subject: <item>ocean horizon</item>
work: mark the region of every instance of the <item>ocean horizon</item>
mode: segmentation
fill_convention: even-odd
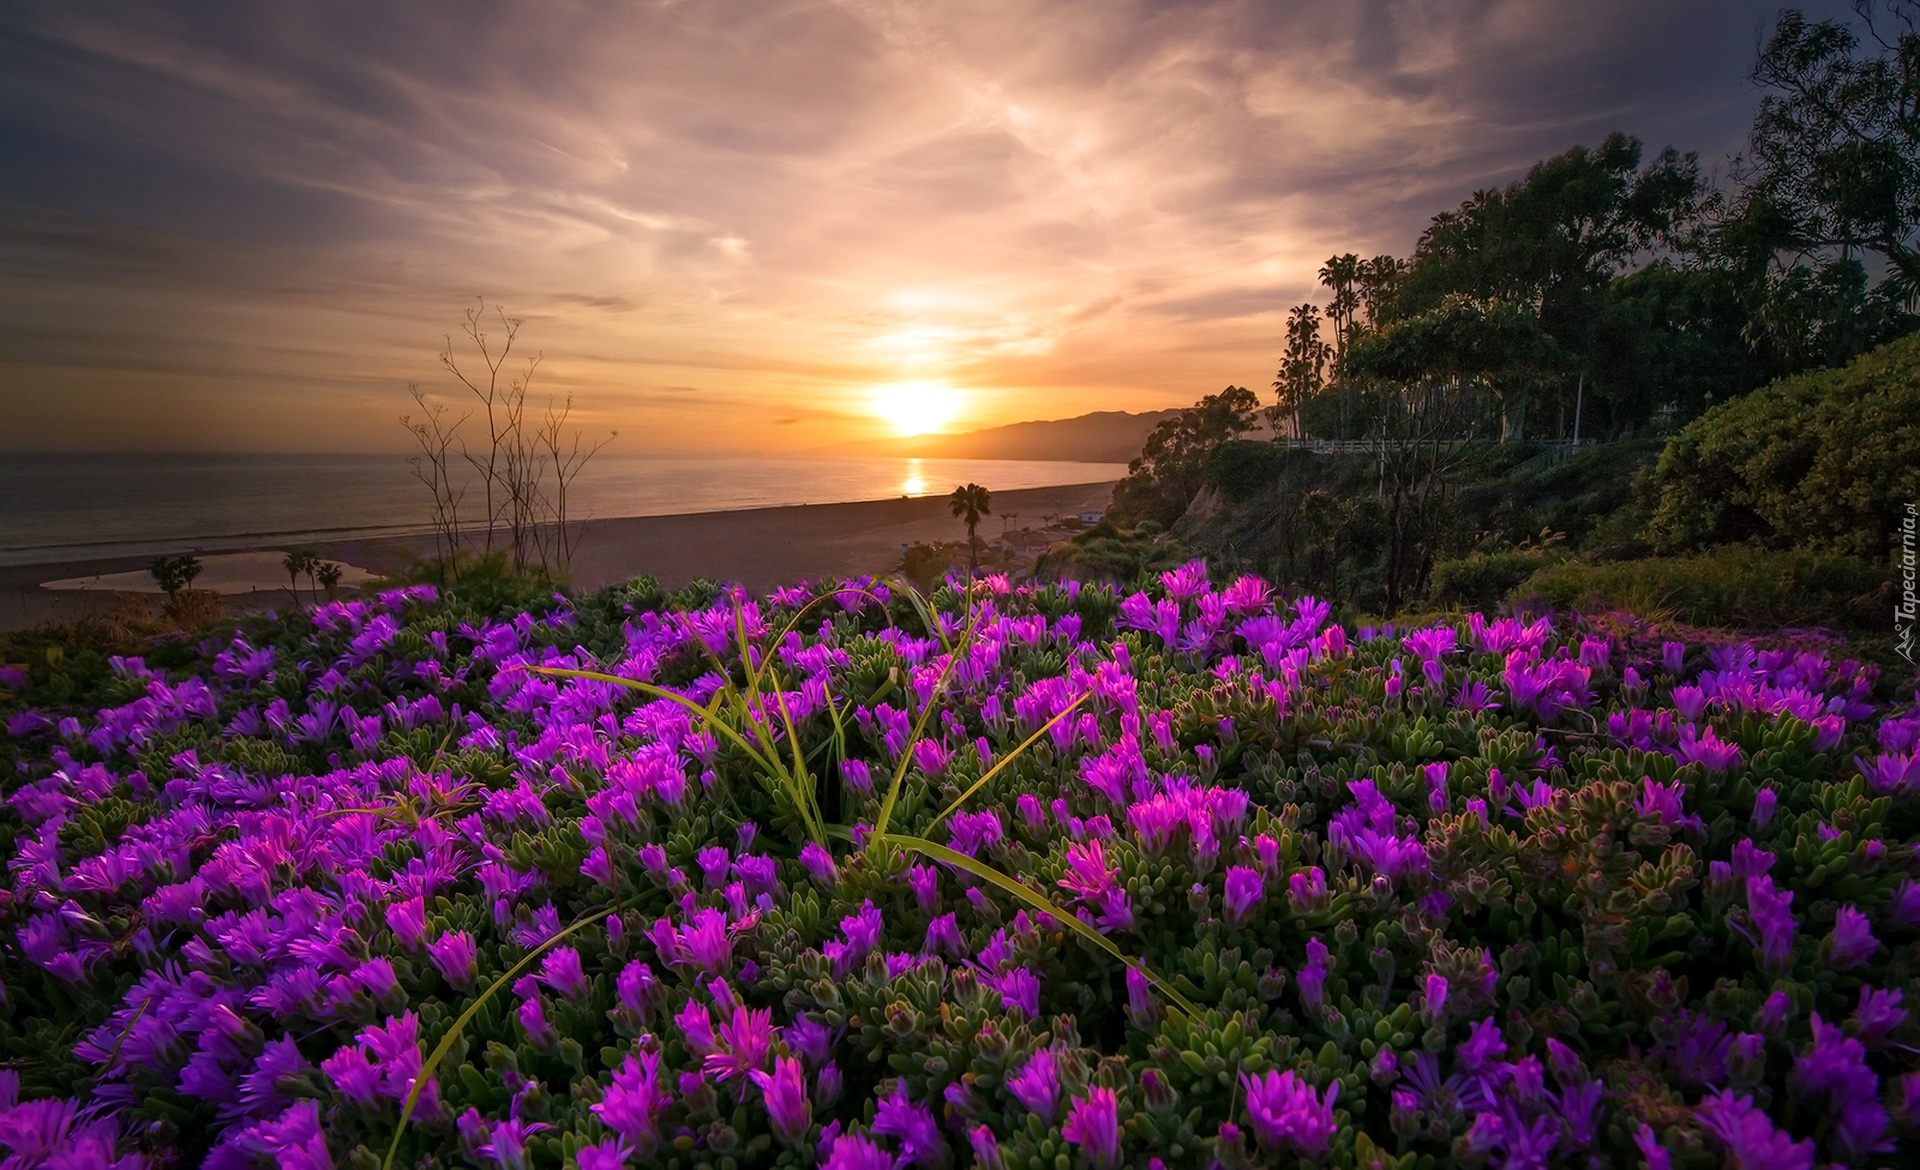
[[[148,454],[15,454],[0,459],[0,565],[21,565],[431,533],[431,498],[403,455]],[[945,494],[961,483],[976,482],[996,492],[1104,481],[1127,474],[1121,463],[856,457],[659,456],[602,453],[587,464],[569,490],[570,520],[683,514]],[[462,505],[463,516],[483,513],[476,487],[470,485]]]

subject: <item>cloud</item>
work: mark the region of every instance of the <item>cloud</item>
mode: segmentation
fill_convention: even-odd
[[[872,385],[935,377],[968,389],[969,426],[1096,409],[1179,405],[1226,383],[1266,385],[1285,307],[1314,295],[1314,270],[1333,251],[1406,252],[1429,216],[1551,154],[1618,129],[1717,158],[1737,145],[1754,101],[1743,74],[1773,5],[1729,0],[1562,5],[1544,0],[1348,0],[1302,6],[1243,0],[714,1],[617,5],[527,0],[291,3],[233,9],[83,0],[0,10],[0,410],[34,400],[31,425],[8,440],[23,446],[125,445],[170,401],[180,429],[262,446],[401,446],[404,433],[384,431],[408,381],[433,382],[440,340],[479,293],[523,315],[551,385],[636,442],[664,449],[779,448],[856,436]]]

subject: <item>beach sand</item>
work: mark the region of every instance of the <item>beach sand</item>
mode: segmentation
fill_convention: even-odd
[[[965,527],[951,516],[944,496],[586,521],[572,562],[575,588],[587,591],[644,574],[654,575],[665,588],[677,588],[701,576],[738,582],[759,592],[792,580],[885,571],[897,564],[903,544],[965,540]],[[91,590],[47,590],[42,583],[124,573],[145,573],[147,557],[0,567],[0,629],[17,629],[111,611],[122,602],[110,593]],[[994,493],[994,514],[979,527],[983,539],[999,535],[1007,516],[1016,528],[1040,526],[1043,516],[1104,510],[1113,486],[1110,482]],[[323,557],[377,572],[398,570],[432,549],[429,537],[332,542],[310,546]],[[239,609],[286,607],[292,599],[287,587],[282,585],[226,594],[224,605]]]

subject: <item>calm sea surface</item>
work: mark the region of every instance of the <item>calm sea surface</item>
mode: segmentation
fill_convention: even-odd
[[[430,532],[430,498],[402,456],[120,455],[0,455],[0,565],[228,548],[257,543]],[[628,517],[944,494],[960,483],[977,482],[997,491],[1118,479],[1126,474],[1124,465],[1062,462],[855,458],[673,458],[602,454],[589,463],[570,489],[570,513],[577,518]],[[480,517],[479,492],[470,488],[463,502],[463,517]]]

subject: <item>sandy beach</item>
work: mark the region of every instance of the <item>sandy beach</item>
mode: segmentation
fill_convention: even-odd
[[[572,566],[576,588],[588,590],[649,573],[671,589],[703,576],[736,581],[758,591],[795,579],[883,571],[896,565],[903,544],[964,539],[965,528],[950,515],[945,497],[923,497],[678,515],[587,520]],[[17,629],[109,611],[120,603],[112,593],[98,590],[48,590],[42,583],[146,571],[147,557],[0,567],[0,629]],[[994,515],[980,526],[983,539],[1000,534],[1005,516],[1017,527],[1039,527],[1043,516],[1104,510],[1113,484],[1106,482],[1002,492],[993,495]],[[398,570],[432,549],[429,538],[404,538],[313,544],[320,556],[378,572]],[[287,605],[292,597],[285,585],[270,586],[263,580],[260,589],[227,593],[226,606],[251,610]]]

